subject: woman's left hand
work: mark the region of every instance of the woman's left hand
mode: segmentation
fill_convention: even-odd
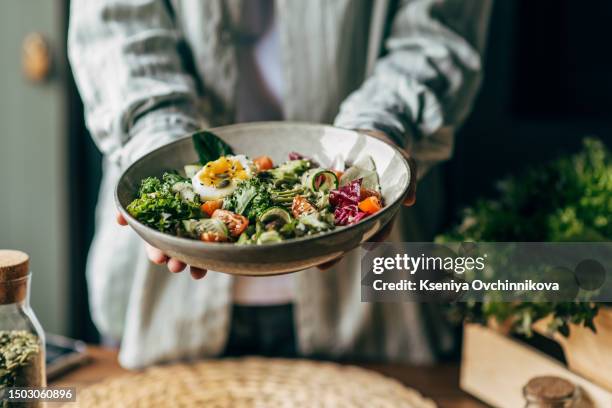
[[[415,204],[416,199],[417,166],[415,161],[407,151],[396,144],[386,133],[377,130],[357,129],[358,132],[367,134],[394,146],[399,150],[407,161],[410,169],[410,183],[405,197],[403,203],[404,206],[409,207]]]

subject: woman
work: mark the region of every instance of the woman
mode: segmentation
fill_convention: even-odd
[[[396,144],[418,162],[420,178],[436,164],[451,156],[454,131],[469,111],[480,80],[481,60],[490,6],[490,0],[407,0],[403,1],[333,0],[294,1],[286,0],[174,0],[72,0],[69,36],[69,56],[84,103],[88,128],[105,156],[103,181],[97,215],[97,232],[90,252],[88,278],[93,319],[103,335],[121,340],[120,363],[131,368],[168,360],[227,354],[247,353],[385,359],[426,363],[453,345],[452,336],[439,319],[423,317],[436,311],[420,304],[361,304],[359,260],[352,252],[327,271],[310,270],[278,278],[237,278],[221,273],[208,273],[207,278],[194,283],[187,274],[171,275],[154,263],[165,263],[172,272],[180,271],[185,266],[150,247],[147,251],[134,233],[112,224],[115,210],[111,194],[122,168],[154,148],[202,127],[254,120],[290,120],[329,123],[348,128],[367,130]],[[433,170],[419,186],[420,205],[400,215],[401,228],[395,228],[393,240],[431,239],[441,207],[438,173]],[[205,272],[191,270],[196,279]]]

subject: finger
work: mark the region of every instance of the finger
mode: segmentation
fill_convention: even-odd
[[[409,164],[410,169],[411,173],[411,177],[410,184],[406,196],[403,201],[403,206],[409,207],[415,204],[416,200],[416,185],[417,187],[416,181],[418,173],[416,162],[412,157],[406,157]]]
[[[196,267],[190,266],[190,271],[191,275],[194,280],[198,280],[203,278],[206,276],[207,272],[207,270],[198,268]]]
[[[160,250],[148,244],[145,244],[145,249],[148,257],[150,261],[156,264],[160,265],[165,263],[168,261],[168,257]]]
[[[330,261],[328,261],[318,265],[317,266],[318,269],[323,271],[329,269],[335,265],[339,262],[340,262],[344,255],[344,253],[336,258]]]
[[[398,146],[388,135],[381,131],[365,129],[356,129],[361,132],[368,134],[385,142],[392,145],[397,147],[404,157],[408,162],[410,168],[411,174],[411,180],[406,196],[402,202],[403,205],[409,207],[415,204],[416,200],[416,190],[417,168],[416,161],[410,156],[406,150]]]
[[[128,225],[127,221],[124,216],[121,213],[117,213],[116,218],[117,223],[122,226],[124,226]]]
[[[177,273],[182,271],[186,268],[186,264],[174,258],[170,258],[167,263],[168,270],[173,273]]]
[[[411,184],[406,195],[406,196],[402,202],[402,205],[406,207],[410,207],[414,205],[416,202],[416,190]]]

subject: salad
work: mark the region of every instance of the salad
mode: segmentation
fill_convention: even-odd
[[[365,157],[348,166],[340,160],[327,167],[323,167],[313,160],[292,152],[285,162],[277,165],[267,155],[252,159],[242,154],[234,154],[232,148],[211,132],[201,131],[191,136],[199,158],[199,163],[186,165],[182,171],[165,172],[161,178],[151,177],[142,180],[137,196],[127,207],[127,211],[140,222],[161,232],[208,242],[233,242],[239,244],[264,244],[329,231],[341,226],[351,225],[380,210],[384,204],[374,163],[370,157]]]

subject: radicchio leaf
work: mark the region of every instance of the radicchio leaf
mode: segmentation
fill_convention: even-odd
[[[289,160],[300,160],[304,159],[309,161],[311,163],[311,167],[319,167],[319,164],[314,160],[312,158],[306,157],[299,153],[295,152],[290,152],[288,155]]]
[[[290,152],[288,156],[289,160],[300,160],[304,158],[304,156],[299,153],[295,152]]]
[[[350,225],[357,222],[366,216],[365,212],[360,212],[358,208],[362,179],[358,179],[352,181],[346,185],[330,192],[329,199],[330,204],[334,207],[334,217],[336,225]]]

